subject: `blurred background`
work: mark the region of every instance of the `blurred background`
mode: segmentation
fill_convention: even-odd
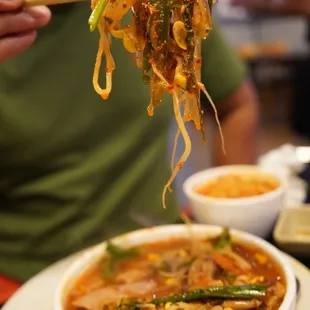
[[[230,0],[220,0],[215,7],[214,15],[228,40],[239,56],[246,63],[251,77],[257,89],[260,102],[261,128],[260,140],[258,148],[261,155],[284,144],[289,144],[301,146],[308,146],[310,141],[310,124],[309,120],[310,110],[310,34],[309,29],[310,21],[302,17],[292,17],[251,14],[242,7],[231,6]],[[208,152],[206,147],[201,144],[201,137],[196,132],[192,132],[195,148],[189,162],[178,176],[177,184],[181,205],[188,203],[181,191],[182,182],[192,173],[208,167]],[[176,128],[174,123],[169,138],[169,144],[171,150]],[[208,132],[215,130],[214,126],[206,124]],[[184,147],[181,140],[178,149],[179,155]]]
[[[310,125],[305,112],[310,112],[309,98],[302,96],[301,81],[307,78],[309,51],[310,38],[308,32],[308,21],[301,17],[268,16],[251,15],[244,9],[240,7],[235,7],[230,4],[230,0],[222,0],[217,3],[215,13],[218,21],[221,25],[226,37],[239,55],[247,63],[252,78],[257,88],[260,99],[261,117],[263,127],[260,149],[261,153],[278,146],[285,142],[303,144],[308,142],[310,135]]]

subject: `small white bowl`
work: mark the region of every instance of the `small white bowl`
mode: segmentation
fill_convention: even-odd
[[[221,233],[222,228],[217,226],[201,225],[192,225],[191,230],[185,225],[171,225],[161,226],[139,230],[123,235],[112,240],[114,244],[126,248],[150,242],[162,241],[174,238],[189,238],[193,233],[197,238],[215,237]],[[233,239],[242,243],[258,247],[268,254],[275,262],[279,266],[284,278],[286,285],[286,294],[282,304],[278,310],[295,310],[296,296],[296,282],[294,273],[289,263],[279,250],[264,240],[243,232],[232,230],[231,233]],[[94,247],[83,253],[67,271],[58,285],[54,299],[54,310],[66,310],[65,305],[69,291],[82,274],[91,268],[102,258],[105,253],[106,243],[102,243]]]
[[[279,247],[290,254],[306,258],[306,257],[310,257],[310,205],[303,205],[302,207],[287,209],[282,211],[277,222],[273,235],[275,240]]]
[[[192,208],[195,219],[201,223],[224,226],[237,229],[248,232],[263,238],[268,236],[272,231],[273,226],[280,212],[284,205],[285,180],[280,177],[270,173],[257,166],[237,165],[233,166],[224,166],[208,169],[197,173],[188,178],[183,185],[183,189],[187,197]],[[234,174],[242,174],[265,173],[271,175],[280,181],[280,186],[274,190],[262,195],[242,198],[229,198],[225,199],[219,198],[213,198],[201,195],[195,192],[196,187],[216,178],[223,175]]]

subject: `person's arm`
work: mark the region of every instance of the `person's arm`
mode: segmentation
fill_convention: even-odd
[[[213,165],[240,164],[251,164],[255,163],[257,154],[259,117],[257,100],[255,91],[251,83],[247,79],[247,73],[244,65],[237,57],[228,43],[217,27],[215,27],[207,40],[203,50],[203,57],[202,80],[216,105],[222,128],[225,141],[226,151],[226,156],[224,155],[220,138],[217,129],[212,149]],[[213,118],[213,111],[207,103],[207,110]]]
[[[260,0],[232,0],[232,3],[236,5],[240,5],[246,8],[251,11],[256,11],[256,12],[276,14],[283,15],[302,15],[310,19],[310,0],[286,0],[282,1]]]
[[[48,8],[43,6],[35,7],[27,9],[23,9],[23,0],[0,0],[0,63],[21,53],[27,49],[35,40],[36,36],[36,32],[35,30],[44,26],[49,22],[51,13]]]
[[[226,153],[226,157],[223,152],[222,148],[222,144],[218,130],[214,141],[212,159],[214,165],[245,164],[254,164],[257,157],[258,125],[258,108],[257,101],[254,89],[250,81],[245,80],[238,86],[236,90],[229,95],[224,99],[217,103],[217,108],[225,141]]]

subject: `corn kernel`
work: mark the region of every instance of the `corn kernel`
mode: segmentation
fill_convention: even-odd
[[[172,304],[172,302],[167,302],[165,305],[165,309],[169,309]]]
[[[152,261],[158,261],[160,258],[158,254],[154,253],[149,253],[148,255],[148,259]]]
[[[261,264],[266,264],[267,262],[267,257],[264,255],[260,253],[256,253],[255,256],[256,260]]]
[[[233,310],[233,308],[229,307],[225,307],[224,310]]]
[[[259,282],[263,282],[264,281],[264,277],[262,276],[256,276],[258,277],[254,277],[254,278],[250,280],[250,284],[255,284]]]
[[[176,280],[173,278],[169,278],[165,280],[165,283],[168,285],[176,283]]]
[[[182,248],[179,252],[180,256],[185,257],[187,256],[187,254],[185,250],[183,249]]]

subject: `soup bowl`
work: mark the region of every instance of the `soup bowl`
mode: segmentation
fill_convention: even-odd
[[[222,232],[222,228],[218,226],[214,226],[195,224],[190,227],[186,225],[173,225],[161,226],[139,230],[117,237],[112,240],[113,244],[117,245],[123,248],[127,248],[152,242],[167,241],[174,238],[189,238],[193,235],[198,238],[210,238],[218,236]],[[286,284],[286,293],[283,301],[278,310],[295,310],[296,288],[296,283],[293,271],[289,263],[282,253],[273,246],[265,241],[259,238],[249,234],[231,229],[231,235],[234,241],[237,241],[245,245],[257,247],[267,254],[274,262],[278,266],[281,273]],[[107,244],[105,242],[83,252],[66,272],[60,282],[56,290],[54,301],[54,310],[67,310],[66,304],[70,291],[83,274],[95,266],[98,262],[105,254]]]
[[[284,177],[275,175],[256,166],[238,165],[224,166],[207,169],[192,175],[183,183],[183,190],[189,201],[195,220],[201,223],[224,226],[248,232],[263,238],[268,236],[271,232],[278,216],[283,206],[286,183]],[[279,182],[279,186],[271,191],[259,195],[241,198],[216,198],[202,195],[196,192],[197,187],[223,176],[232,174],[241,175],[247,175],[264,174],[275,179]]]

